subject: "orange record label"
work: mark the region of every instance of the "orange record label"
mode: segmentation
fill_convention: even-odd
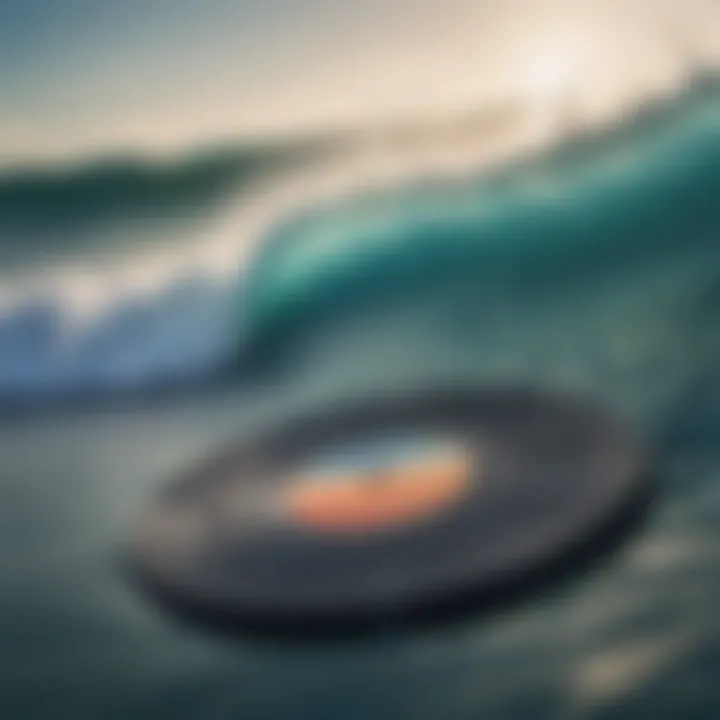
[[[386,441],[353,446],[322,458],[294,477],[283,493],[283,507],[286,515],[296,523],[315,530],[336,533],[361,532],[384,528],[428,518],[464,496],[470,485],[472,465],[470,453],[457,442],[415,441],[409,442]]]

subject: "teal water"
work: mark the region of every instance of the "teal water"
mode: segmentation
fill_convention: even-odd
[[[622,272],[632,264],[658,265],[673,256],[685,262],[692,253],[713,253],[720,216],[715,189],[720,181],[720,97],[714,84],[687,96],[684,103],[639,113],[620,128],[594,136],[578,136],[541,155],[445,183],[421,180],[398,189],[354,195],[341,202],[312,208],[278,228],[258,247],[253,270],[241,295],[250,323],[249,344],[277,334],[282,344],[297,326],[301,338],[306,327],[320,324],[324,317],[378,294],[401,296],[411,287],[421,290],[454,283],[458,272],[475,276],[479,306],[487,307],[483,291],[504,285],[512,296],[543,297],[570,278],[591,283],[595,275]]]

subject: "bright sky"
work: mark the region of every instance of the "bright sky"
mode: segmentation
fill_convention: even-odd
[[[438,114],[509,93],[522,94],[532,106],[551,105],[568,96],[576,97],[579,112],[600,114],[645,92],[680,84],[690,66],[720,59],[720,0],[359,0],[0,0],[0,162],[136,148],[153,151],[248,134],[284,132],[422,112]]]

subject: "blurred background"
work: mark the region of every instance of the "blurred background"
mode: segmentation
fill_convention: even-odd
[[[224,718],[716,718],[720,713],[719,565],[720,368],[720,2],[714,0],[247,0],[4,0],[0,9],[0,531],[6,549],[0,562],[0,714],[10,719]],[[642,534],[611,564],[569,588],[487,622],[407,637],[330,648],[221,643],[165,620],[126,585],[115,562],[135,517],[166,477],[254,428],[344,399],[452,383],[509,381],[573,389],[599,397],[634,420],[657,448],[666,469],[662,497]]]

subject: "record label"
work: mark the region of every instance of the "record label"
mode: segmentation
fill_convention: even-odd
[[[290,478],[282,494],[282,503],[288,520],[308,530],[332,533],[359,533],[390,528],[433,516],[462,499],[468,491],[473,468],[478,461],[461,443],[430,437],[394,438],[352,443],[317,458]]]

